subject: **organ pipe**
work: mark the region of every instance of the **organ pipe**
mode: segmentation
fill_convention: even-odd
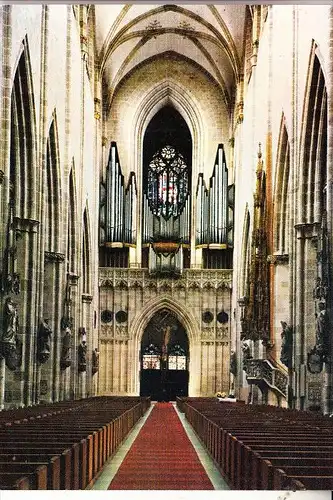
[[[203,208],[203,179],[202,174],[199,174],[197,187],[196,198],[196,244],[202,244],[202,240],[203,226],[202,222]]]
[[[110,148],[109,158],[106,173],[106,179],[105,184],[101,183],[100,194],[100,243],[123,243],[134,244],[136,240],[136,212],[137,192],[135,174],[131,172],[127,188],[125,190],[124,181],[124,177],[122,173],[118,155],[116,143],[112,142]]]
[[[124,231],[124,241],[129,244],[136,244],[136,209],[137,191],[135,177],[134,173],[132,171],[125,194],[125,202],[124,204],[125,208]]]
[[[196,197],[196,203],[197,207],[196,214],[196,245],[208,245],[212,244],[232,246],[233,240],[232,236],[233,232],[233,216],[234,194],[234,186],[228,186],[228,170],[226,164],[224,149],[222,143],[218,147],[213,173],[209,181],[209,189],[207,189],[202,174],[199,174],[198,179]]]

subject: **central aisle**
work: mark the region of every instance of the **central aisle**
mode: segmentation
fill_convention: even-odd
[[[150,414],[126,456],[108,489],[117,490],[213,490],[213,486],[205,471],[193,446],[190,441],[174,408],[171,403],[157,403]]]

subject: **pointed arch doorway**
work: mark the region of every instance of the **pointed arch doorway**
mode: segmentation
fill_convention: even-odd
[[[141,342],[140,359],[140,396],[150,396],[152,400],[163,401],[175,400],[177,396],[188,396],[189,370],[189,343],[187,334],[185,328],[179,321],[174,313],[170,309],[164,308],[155,313],[147,325],[143,334]]]

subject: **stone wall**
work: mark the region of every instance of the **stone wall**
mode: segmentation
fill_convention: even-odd
[[[1,246],[1,259],[6,253],[6,244],[8,216],[10,163],[10,131],[12,87],[20,57],[24,53],[28,77],[31,83],[29,112],[33,118],[32,161],[27,167],[26,187],[22,184],[21,198],[30,200],[25,212],[33,214],[30,219],[16,211],[14,238],[16,240],[17,270],[21,279],[21,292],[14,298],[18,309],[18,335],[23,344],[23,360],[20,368],[13,373],[1,359],[1,408],[88,395],[96,392],[97,387],[91,376],[91,352],[98,344],[97,322],[93,320],[98,303],[97,284],[97,215],[95,207],[98,191],[98,179],[94,176],[97,154],[95,138],[99,136],[97,120],[94,116],[94,91],[88,77],[84,52],[80,39],[80,26],[70,5],[1,6],[1,21],[3,37],[1,74],[7,76],[0,81],[1,118],[0,143],[5,146],[0,157],[0,169],[3,173],[1,188],[2,215],[0,224]],[[65,297],[71,287],[71,366],[62,371],[60,361],[64,332],[61,321],[66,314]],[[88,304],[83,289],[82,247],[84,210],[89,221],[85,231],[88,236],[90,285]],[[47,317],[51,328],[50,357],[44,362],[38,361],[38,338],[41,321]],[[68,248],[69,178],[71,170],[74,184],[71,216],[73,220],[71,238],[73,249],[73,269],[68,269]],[[80,340],[79,330],[83,326],[87,331],[87,372],[78,373],[77,351]],[[48,171],[47,142],[50,137],[51,125],[55,131],[52,165]],[[0,304],[2,315],[6,293],[2,293]],[[54,243],[51,249],[48,234],[52,234]],[[24,135],[22,128],[19,133]]]
[[[103,367],[99,375],[100,393],[123,394],[139,394],[139,382],[141,340],[146,326],[155,313],[163,308],[167,308],[173,312],[186,330],[189,341],[189,354],[190,358],[189,373],[189,392],[190,396],[203,395],[212,396],[218,391],[229,391],[230,328],[231,316],[230,304],[232,271],[220,270],[185,270],[179,279],[161,279],[150,276],[147,269],[136,270],[100,268],[99,275],[100,297],[100,312],[107,310],[113,313],[113,320],[106,323],[101,321],[100,337],[101,349],[101,363]],[[118,322],[114,316],[120,310],[127,312],[127,319],[123,322]],[[217,314],[224,310],[230,319],[225,323],[220,323],[217,319]],[[212,320],[208,323],[203,321],[202,314],[208,311],[212,312]]]

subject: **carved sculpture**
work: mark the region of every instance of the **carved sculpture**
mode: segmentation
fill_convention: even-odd
[[[326,308],[326,303],[323,301],[319,301],[318,306],[319,312],[317,313],[316,322],[316,348],[318,353],[323,357],[325,362],[327,352],[327,347],[329,335],[329,329],[328,316]]]
[[[319,277],[317,277],[316,285],[313,294],[313,296],[315,300],[325,300],[327,299],[328,289],[327,284],[325,280],[324,281]]]
[[[17,305],[13,302],[11,297],[7,297],[4,305],[3,326],[0,347],[0,356],[5,358],[6,366],[11,370],[15,370],[22,364],[22,343],[19,338],[18,333],[18,314]]]
[[[92,372],[93,376],[97,371],[98,373],[99,367],[99,352],[97,348],[95,348],[92,353]]]
[[[4,327],[1,342],[15,346],[16,341],[15,338],[17,333],[18,327],[18,314],[16,304],[13,303],[11,297],[7,297],[4,308]]]
[[[230,372],[235,378],[237,374],[237,360],[236,353],[235,351],[231,351],[230,360]]]
[[[316,284],[313,292],[316,314],[315,312],[316,322],[315,332],[316,338],[315,345],[308,354],[307,364],[308,370],[312,373],[320,373],[323,368],[323,363],[329,362],[330,342],[330,323],[327,308],[330,302],[329,297],[329,293],[330,285],[329,281],[330,271],[330,261],[329,242],[327,226],[327,214],[325,209],[322,214],[321,227],[317,243],[317,254],[318,270]],[[326,185],[323,191],[324,199],[326,196]],[[326,203],[322,204],[325,208]]]
[[[71,348],[72,338],[71,331],[69,327],[66,327],[64,336],[62,338],[62,342],[61,357],[60,361],[61,365],[61,368],[64,369],[70,366],[71,366]]]
[[[86,371],[86,366],[87,360],[86,362],[87,348],[86,341],[84,340],[82,340],[78,347],[78,368],[79,372],[83,372]]]
[[[316,319],[316,325],[315,329],[316,341],[315,346],[308,352],[307,363],[308,370],[312,373],[319,373],[322,371],[324,362],[328,362],[330,343],[330,330],[329,317],[327,311],[327,307],[326,300],[328,292],[326,284],[322,282],[321,278],[319,277],[316,284],[313,295],[317,306]]]
[[[41,323],[39,329],[38,335],[37,350],[37,355],[39,362],[43,364],[49,359],[51,350],[50,343],[52,335],[52,330],[48,322],[48,319],[44,319]]]
[[[280,359],[283,364],[289,368],[293,367],[292,366],[292,356],[293,338],[293,334],[292,329],[286,322],[282,321],[281,322],[282,329],[281,336],[282,340],[281,349]]]
[[[247,300],[244,309],[244,315],[241,320],[242,326],[242,331],[241,336],[242,340],[248,339],[254,341],[261,340],[266,347],[270,347],[269,330],[269,274],[268,253],[268,228],[266,190],[266,179],[263,165],[261,149],[259,144],[258,161],[256,175],[257,179],[256,184],[256,189],[254,195],[254,208],[253,221],[252,244],[250,260],[249,283],[247,293]]]
[[[249,342],[244,341],[242,345],[243,359],[243,369],[245,372],[247,368],[247,364],[248,360],[252,359],[251,350]]]

